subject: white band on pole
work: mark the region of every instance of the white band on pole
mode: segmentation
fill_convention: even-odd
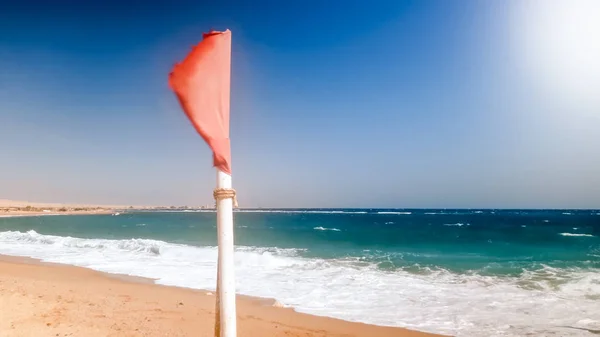
[[[217,206],[218,251],[217,294],[217,303],[219,311],[216,316],[217,324],[220,324],[220,337],[237,337],[236,320],[236,302],[235,281],[234,258],[233,208],[235,193],[232,189],[232,181],[231,176],[217,169],[217,190],[215,190],[215,195]],[[227,196],[223,197],[219,197],[219,192],[229,192]]]

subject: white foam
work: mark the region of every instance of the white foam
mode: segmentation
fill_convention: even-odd
[[[381,212],[377,212],[377,214],[398,215],[409,215],[413,213],[411,212],[401,212],[383,211],[379,211]]]
[[[455,226],[460,227],[464,226],[468,226],[471,224],[465,223],[467,224],[461,223],[455,223],[453,224],[444,224],[444,226]]]
[[[589,234],[571,233],[561,233],[558,235],[569,237],[594,237],[593,235]]]
[[[300,250],[259,247],[238,247],[235,256],[238,293],[274,298],[284,305],[294,307],[298,311],[375,324],[397,326],[458,336],[523,336],[528,334],[539,335],[586,336],[586,331],[559,327],[570,326],[597,330],[600,325],[600,314],[597,301],[600,295],[600,271],[559,270],[546,267],[542,271],[525,273],[521,278],[506,278],[475,275],[460,275],[441,270],[417,275],[402,271],[384,271],[373,265],[365,266],[350,260],[332,260],[299,258]],[[29,232],[0,232],[0,254],[35,257],[45,261],[71,264],[108,272],[155,278],[159,284],[214,290],[215,283],[217,251],[215,247],[195,247],[145,239],[118,240],[88,239],[45,235]]]
[[[338,232],[342,230],[335,228],[326,228],[322,227],[318,226],[320,227],[314,227],[313,229],[317,230],[326,231],[338,231]]]

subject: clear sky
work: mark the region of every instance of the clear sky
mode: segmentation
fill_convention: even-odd
[[[600,20],[600,2],[595,0],[481,1],[339,1],[10,1],[0,1],[0,198],[35,201],[125,204],[199,205],[211,202],[215,180],[210,151],[186,119],[167,83],[169,71],[209,29],[233,30],[231,131],[234,184],[242,207],[335,207],[600,208]]]

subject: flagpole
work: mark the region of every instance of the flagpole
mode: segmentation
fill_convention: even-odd
[[[236,204],[235,192],[232,188],[231,175],[231,155],[229,138],[231,48],[231,30],[221,32],[211,31],[203,35],[203,39],[186,57],[181,63],[176,64],[169,76],[169,84],[175,93],[185,113],[196,130],[208,144],[213,153],[213,164],[217,169],[217,184],[214,194],[217,210],[218,247],[217,288],[217,296],[215,324],[215,337],[236,337],[236,304],[234,262],[233,208]]]
[[[219,331],[215,330],[215,333],[220,333],[220,337],[236,337],[236,301],[235,282],[234,259],[233,207],[235,195],[232,189],[232,180],[230,175],[217,169],[217,188],[214,195],[217,203],[218,254],[217,279],[217,307],[215,327],[219,326]]]

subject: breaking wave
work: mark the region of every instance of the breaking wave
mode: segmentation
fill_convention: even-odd
[[[335,228],[326,228],[322,227],[318,226],[320,227],[316,227],[312,228],[315,230],[328,231],[336,231],[338,232],[342,230]]]
[[[600,329],[598,302],[600,298],[600,270],[545,268],[539,270],[525,271],[519,276],[488,276],[475,273],[455,273],[442,269],[431,270],[415,266],[418,272],[408,270],[383,270],[374,263],[367,263],[349,259],[303,258],[304,249],[285,249],[274,247],[246,247],[236,247],[235,259],[238,293],[273,298],[301,312],[375,324],[397,326],[457,336],[509,336],[540,335],[585,336],[588,332],[579,329]],[[155,240],[141,239],[113,240],[44,235],[31,230],[26,232],[12,231],[0,232],[0,254],[34,257],[44,261],[69,264],[107,272],[154,278],[158,284],[213,290],[215,286],[217,247],[184,245]]]
[[[595,237],[595,236],[590,234],[574,233],[561,233],[558,235],[569,237]]]

